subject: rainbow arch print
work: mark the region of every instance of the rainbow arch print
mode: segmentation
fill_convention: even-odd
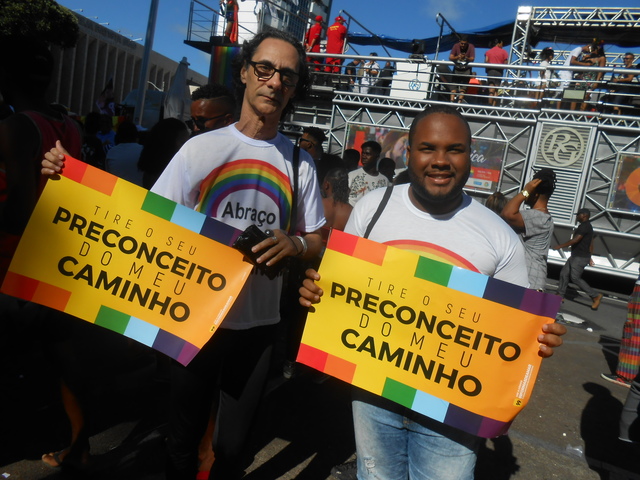
[[[292,200],[292,188],[288,176],[270,163],[253,159],[243,159],[227,163],[213,170],[202,182],[200,188],[200,194],[196,210],[211,217],[220,218],[221,214],[220,210],[229,196],[237,192],[245,191],[256,191],[265,195],[272,200],[279,210],[281,229],[288,230],[289,226]],[[282,225],[283,221],[287,225]]]
[[[384,243],[387,245],[409,251],[430,259],[446,263],[469,270],[479,272],[474,265],[461,256],[454,253],[440,246],[430,243],[412,240],[397,240]]]

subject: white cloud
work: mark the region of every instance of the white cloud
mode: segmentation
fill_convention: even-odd
[[[426,0],[423,10],[429,19],[433,19],[435,21],[436,16],[439,12],[455,29],[456,27],[455,22],[459,20],[464,20],[471,10],[469,8],[471,3],[466,0],[449,1],[445,2],[441,0]]]

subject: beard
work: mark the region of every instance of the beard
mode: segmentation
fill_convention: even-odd
[[[429,212],[429,207],[441,210],[446,207],[448,203],[451,203],[451,211],[455,209],[458,204],[457,200],[464,194],[462,189],[466,183],[471,171],[467,171],[465,175],[461,178],[449,189],[440,193],[435,194],[426,189],[422,183],[423,178],[418,176],[409,166],[408,170],[410,182],[410,186],[417,201]]]

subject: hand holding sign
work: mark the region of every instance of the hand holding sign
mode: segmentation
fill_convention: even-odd
[[[333,232],[322,265],[323,276],[310,269],[300,291],[300,303],[305,306],[319,305],[307,320],[298,361],[413,409],[418,412],[481,436],[492,436],[504,433],[517,413],[526,405],[539,368],[540,358],[552,356],[554,347],[561,345],[566,328],[552,322],[559,303],[558,297],[526,289],[397,249],[339,232]],[[462,422],[464,426],[458,426],[462,416],[478,416],[478,421]],[[467,291],[465,284],[485,286]],[[451,271],[448,275],[429,277],[446,270]],[[505,291],[509,292],[507,304],[502,303]]]
[[[52,176],[61,173],[64,163],[65,156],[69,154],[58,139],[55,147],[45,154],[45,158],[43,159],[41,173],[47,176]]]

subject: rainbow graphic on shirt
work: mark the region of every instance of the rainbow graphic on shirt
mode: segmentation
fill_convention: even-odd
[[[288,176],[270,163],[253,159],[242,159],[227,163],[215,169],[202,181],[196,210],[213,218],[222,219],[231,207],[231,215],[239,210],[245,213],[246,205],[238,203],[237,198],[247,198],[246,204],[250,209],[254,209],[255,205],[266,204],[248,196],[253,195],[263,195],[269,198],[273,203],[274,208],[278,213],[279,228],[285,231],[289,229],[292,199],[292,188]],[[234,198],[232,205],[228,203],[230,198]],[[247,196],[234,195],[245,192]]]
[[[324,295],[308,316],[297,360],[302,363],[446,424],[482,437],[489,438],[506,433],[512,421],[528,402],[540,367],[538,336],[544,323],[553,323],[561,302],[561,297],[524,288],[469,270],[456,255],[448,255],[451,264],[429,257],[443,252],[431,245],[414,242],[397,242],[412,252],[334,230],[329,240],[319,272]],[[428,255],[415,254],[416,249]]]
[[[420,255],[427,258],[446,263],[473,271],[478,272],[477,268],[470,262],[461,256],[443,247],[431,243],[414,240],[396,240],[384,242],[384,244]]]

